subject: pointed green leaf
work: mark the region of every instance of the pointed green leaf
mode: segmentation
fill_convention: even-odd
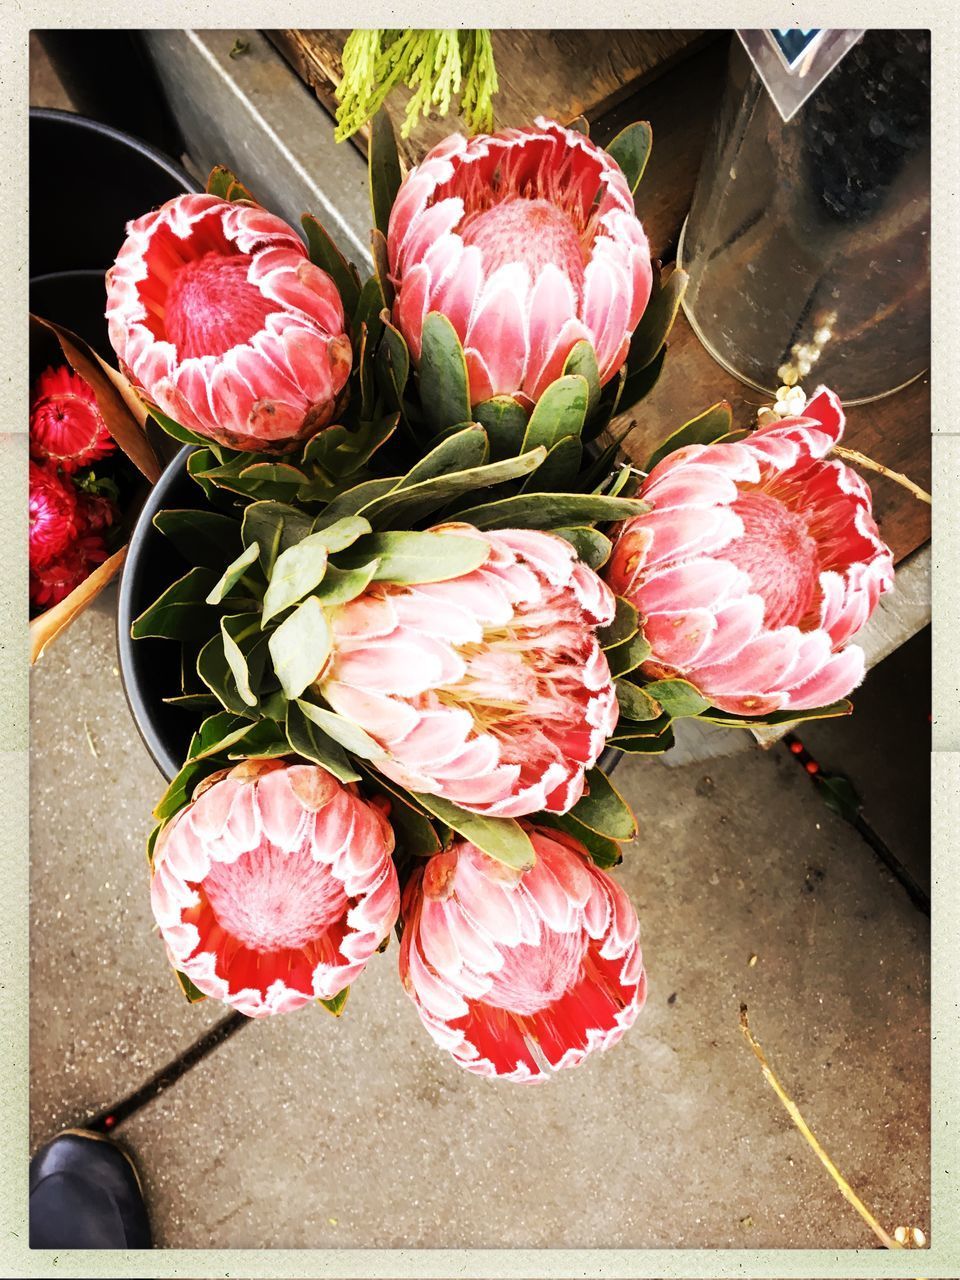
[[[637,835],[637,823],[632,810],[601,769],[595,767],[587,772],[585,793],[569,812],[575,820],[604,836],[620,841],[632,840]]]
[[[689,421],[669,436],[650,456],[644,468],[648,473],[665,457],[677,449],[694,444],[711,444],[730,431],[732,423],[732,407],[725,399],[712,406],[697,417]]]
[[[163,431],[172,438],[183,444],[196,446],[202,450],[207,451],[218,461],[222,461],[222,447],[209,439],[187,429],[148,403],[144,402],[149,414]]]
[[[563,375],[579,375],[585,379],[588,391],[588,398],[586,415],[588,420],[597,409],[601,394],[600,377],[596,353],[592,342],[582,338],[572,348],[563,368]]]
[[[242,541],[247,548],[255,543],[260,547],[259,557],[264,573],[269,576],[280,552],[297,543],[312,531],[313,521],[308,514],[295,507],[272,500],[251,502],[245,509],[242,522]]]
[[[589,526],[555,527],[552,532],[568,541],[575,549],[580,559],[592,569],[596,571],[606,563],[612,551],[612,543],[606,536]]]
[[[173,969],[174,976],[182,991],[188,1003],[192,1004],[201,1002],[207,998],[206,994],[197,987],[186,974],[179,970]]]
[[[389,803],[389,822],[395,833],[398,851],[409,856],[420,857],[429,857],[441,851],[442,846],[434,826],[417,805],[410,794],[362,762],[357,763],[365,782],[365,792],[376,796],[379,792]]]
[[[200,678],[215,695],[222,705],[230,711],[242,715],[249,715],[249,708],[240,694],[225,655],[222,635],[219,631],[201,649],[197,659],[197,671]]]
[[[273,719],[262,719],[251,725],[245,735],[227,749],[228,760],[233,761],[246,759],[279,758],[291,755],[291,747],[280,725]]]
[[[464,353],[459,337],[447,317],[437,312],[430,312],[423,323],[421,353],[419,368],[420,399],[428,418],[437,430],[471,420],[471,411],[468,374]]]
[[[498,460],[520,453],[528,421],[528,413],[512,396],[500,395],[473,407],[473,418],[486,429],[490,443],[491,459]]]
[[[626,376],[617,410],[623,414],[632,409],[651,392],[658,381],[663,368],[668,348],[665,343],[651,362],[641,369]]]
[[[410,358],[406,343],[399,331],[385,318],[382,339],[376,355],[381,374],[382,384],[389,392],[389,398],[396,409],[402,410],[404,406],[404,394],[410,371]]]
[[[305,446],[302,457],[304,466],[317,465],[332,477],[339,478],[355,474],[393,434],[397,424],[397,414],[391,414],[384,418],[370,421],[362,421],[353,429],[340,425],[331,426],[317,433]]]
[[[360,282],[357,270],[345,257],[317,218],[306,213],[300,220],[305,233],[310,259],[333,279],[347,315],[352,314],[359,300]]]
[[[316,725],[329,737],[340,744],[347,752],[362,759],[376,761],[385,757],[385,752],[376,741],[358,726],[334,712],[302,699],[297,702],[304,715]]]
[[[660,703],[642,687],[625,680],[617,680],[616,685],[617,699],[621,714],[629,720],[641,722],[653,721],[660,717],[662,709]]]
[[[245,704],[252,707],[257,705],[258,699],[251,687],[251,676],[246,657],[240,646],[242,640],[257,634],[260,622],[259,615],[251,613],[223,616],[220,621],[224,652],[224,656],[236,683],[239,694]]]
[[[617,677],[624,675],[638,667],[650,657],[651,647],[642,634],[639,633],[630,639],[607,650],[606,655],[612,676]]]
[[[361,777],[354,768],[342,748],[304,715],[296,701],[291,701],[287,706],[286,733],[291,747],[298,755],[321,766],[345,784],[360,781]]]
[[[525,452],[540,445],[549,449],[565,436],[580,436],[586,417],[589,391],[587,379],[579,374],[572,374],[555,380],[542,395],[535,406],[526,429],[520,452]]]
[[[412,792],[415,799],[432,814],[497,861],[518,870],[530,869],[535,863],[534,849],[524,829],[513,819],[484,817],[467,811],[452,803],[436,796]]]
[[[608,741],[608,745],[612,746],[626,754],[661,754],[672,748],[676,744],[672,727],[668,724],[664,732],[656,736],[645,735],[617,737]]]
[[[254,197],[232,170],[223,165],[217,165],[212,169],[207,181],[207,193],[232,202],[243,201],[251,203],[257,203]]]
[[[375,226],[370,233],[371,254],[374,265],[374,272],[379,282],[384,296],[387,313],[392,309],[395,299],[395,291],[390,272],[388,246],[386,235]]]
[[[346,563],[348,568],[355,568],[365,561],[375,561],[374,579],[409,584],[444,581],[473,571],[485,561],[490,549],[483,540],[458,534],[427,531],[390,531],[366,536],[351,548],[349,555],[340,557],[341,563]]]
[[[648,122],[640,121],[628,126],[615,137],[605,148],[606,152],[622,168],[631,192],[635,194],[643,175],[652,147],[652,128]]]
[[[579,438],[574,436],[565,436],[550,448],[545,459],[538,469],[526,479],[521,487],[521,492],[543,492],[568,491],[575,483],[579,473],[583,454],[583,447]]]
[[[538,814],[536,818],[537,824],[564,832],[579,841],[586,849],[595,864],[604,869],[609,869],[618,865],[622,860],[622,849],[618,842],[579,822],[569,813],[564,815],[546,814]]]
[[[342,569],[328,563],[322,582],[314,589],[313,594],[325,607],[346,603],[360,595],[374,578],[379,566],[379,561],[375,559],[368,563],[352,568]]]
[[[206,598],[207,603],[212,605],[220,603],[241,579],[249,568],[258,560],[260,547],[258,543],[254,542],[249,545],[224,571],[221,577],[210,591]]]
[[[670,717],[674,719],[699,715],[709,707],[709,702],[691,682],[681,679],[673,678],[649,682],[644,687],[646,694],[654,699]]]
[[[408,489],[427,480],[481,466],[486,463],[489,450],[486,432],[480,425],[471,422],[447,436],[408,471],[397,487],[397,491]]]
[[[391,492],[398,484],[403,477],[379,477],[364,481],[341,493],[330,502],[314,523],[315,530],[328,527],[345,516],[356,514],[378,498]]]
[[[853,710],[853,703],[848,699],[841,699],[836,702],[815,708],[773,712],[759,717],[749,717],[726,712],[710,707],[696,718],[723,726],[746,728],[774,726],[812,719],[832,718],[849,715]]]
[[[537,448],[522,456],[484,465],[423,481],[408,488],[397,487],[366,504],[362,510],[374,525],[381,527],[401,521],[408,524],[421,520],[461,495],[524,476],[536,470],[545,459],[545,449]]]
[[[632,339],[627,359],[628,375],[643,369],[653,361],[663,346],[673,325],[688,278],[686,272],[675,268],[667,280],[651,297]]]
[[[190,639],[209,631],[216,621],[207,604],[207,596],[215,577],[214,571],[197,566],[172,584],[131,624],[131,636],[135,639],[150,637],[177,639]]]
[[[331,999],[318,999],[318,1003],[334,1016],[339,1017],[342,1013],[345,1007],[350,991],[349,986]]]
[[[369,187],[374,226],[386,236],[391,211],[402,180],[402,171],[393,126],[388,112],[382,107],[373,115],[368,153]]]
[[[637,499],[612,498],[603,495],[569,494],[522,494],[459,512],[457,519],[483,529],[512,528],[531,528],[550,529],[560,526],[598,521],[604,523],[622,520],[650,510],[646,503]]]
[[[263,600],[263,624],[296,603],[320,584],[326,571],[328,556],[328,549],[323,531],[308,536],[279,555],[270,578]]]
[[[648,708],[655,712],[652,718],[629,718],[625,709],[621,708],[621,714],[614,732],[608,740],[608,746],[619,746],[621,741],[637,738],[659,738],[671,726],[671,718],[664,712],[659,709],[659,705],[650,700],[653,705]],[[631,685],[626,681],[617,681],[618,698],[622,687],[638,691],[639,686]],[[639,712],[645,712],[649,709],[642,704],[630,702],[631,707],[637,706]]]
[[[616,612],[612,622],[598,631],[598,637],[603,648],[610,649],[630,639],[637,634],[639,627],[638,611],[634,605],[623,597],[616,597]]]
[[[233,559],[241,545],[241,525],[236,518],[208,510],[167,508],[158,512],[153,518],[154,525],[189,563],[220,571],[225,558]]]
[[[311,596],[298,606],[280,625],[269,638],[269,649],[276,675],[288,700],[297,699],[320,673],[330,653],[332,638],[321,603]]]

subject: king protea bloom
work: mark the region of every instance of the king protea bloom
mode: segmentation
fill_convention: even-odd
[[[69,548],[79,534],[80,524],[76,492],[70,481],[64,481],[52,466],[39,464],[31,461],[29,465],[28,484],[29,565],[32,572],[48,565]]]
[[[396,922],[399,904],[398,880],[392,860],[393,832],[382,812],[318,766],[271,760],[247,760],[204,781],[188,806],[178,812],[158,838],[153,861],[152,906],[171,961],[201,991],[252,1017],[295,1010],[315,999],[333,999],[358,976]]]
[[[744,716],[817,707],[844,697],[863,679],[864,651],[848,642],[866,624],[881,594],[893,584],[893,560],[872,516],[870,487],[839,459],[825,457],[842,435],[844,418],[838,397],[821,387],[801,415],[764,427],[738,442],[686,446],[666,456],[650,473],[639,494],[653,509],[624,523],[605,573],[609,585],[636,605],[653,654],[643,668],[648,675],[684,677],[718,708]]]
[[[635,1021],[647,994],[636,911],[620,885],[594,865],[580,843],[566,834],[534,826],[527,829],[537,857],[533,868],[520,872],[505,867],[462,839],[415,871],[404,890],[402,912],[403,929],[399,960],[400,976],[430,1034],[460,1065],[477,1074],[520,1081],[543,1080],[553,1070],[579,1065],[592,1050],[611,1047]]]
[[[457,132],[435,147],[407,177],[395,201],[388,228],[389,264],[397,289],[393,316],[417,362],[420,358],[422,325],[428,313],[437,311],[449,318],[465,349],[472,405],[499,394],[512,395],[529,408],[559,375],[574,344],[584,338],[594,346],[603,384],[624,364],[631,336],[649,299],[652,283],[649,249],[626,179],[614,160],[580,133],[538,117],[535,127],[467,138]]]
[[[90,465],[111,453],[116,446],[101,415],[95,393],[88,383],[67,365],[56,368],[50,367],[41,374],[35,385],[30,410],[30,453],[36,459],[57,466],[69,473]]]
[[[447,524],[437,529],[458,536],[483,539],[489,550],[482,566],[453,580],[417,585],[377,583],[332,614],[333,650],[318,682],[320,691],[334,710],[363,728],[387,753],[377,764],[384,774],[412,791],[436,795],[483,815],[516,817],[538,811],[565,812],[583,795],[585,771],[595,763],[616,723],[618,712],[614,683],[594,630],[612,621],[616,606],[612,593],[559,536],[524,529],[481,532],[465,524]]]
[[[257,206],[230,202],[211,195],[181,195],[129,224],[125,241],[107,278],[109,337],[124,370],[158,409],[187,429],[236,449],[283,453],[331,422],[351,367],[351,353],[341,300],[331,277],[309,260],[303,243],[288,224]]]

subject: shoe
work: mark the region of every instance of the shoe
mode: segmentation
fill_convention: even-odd
[[[86,1130],[66,1130],[36,1152],[30,1163],[29,1188],[30,1247],[40,1249],[139,1249],[152,1247],[152,1238],[140,1181],[131,1157],[110,1139]]]

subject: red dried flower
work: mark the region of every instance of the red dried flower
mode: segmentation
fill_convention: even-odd
[[[83,378],[67,366],[46,369],[37,380],[30,412],[30,453],[36,459],[51,462],[72,473],[110,454],[116,447],[103,419],[93,390]]]
[[[99,533],[112,526],[119,516],[119,510],[116,503],[110,497],[100,494],[81,491],[78,494],[78,513],[81,530],[85,533]]]
[[[30,574],[30,600],[32,605],[42,608],[47,608],[59,603],[87,578],[94,568],[106,560],[108,553],[103,539],[95,534],[81,538],[72,545],[59,558]]]
[[[29,560],[31,571],[36,571],[48,565],[74,542],[79,532],[79,517],[76,493],[71,483],[63,480],[52,466],[43,466],[31,461],[29,465]]]

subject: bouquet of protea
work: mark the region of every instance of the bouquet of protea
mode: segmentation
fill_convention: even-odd
[[[651,755],[669,749],[678,716],[747,725],[849,711],[844,698],[863,676],[863,654],[848,643],[892,581],[892,559],[873,522],[867,485],[829,453],[844,424],[837,398],[822,390],[799,415],[751,433],[736,431],[722,403],[668,437],[642,471],[620,464],[612,421],[654,386],[684,282],[680,272],[661,280],[633,205],[651,143],[648,125],[633,125],[603,151],[582,133],[548,121],[496,135],[451,136],[404,177],[382,112],[370,143],[374,274],[363,282],[315,218],[304,217],[305,242],[224,170],[214,171],[207,195],[181,197],[133,223],[108,279],[108,325],[122,367],[160,424],[191,449],[185,465],[204,494],[197,510],[160,512],[154,523],[194,565],[134,622],[133,636],[174,638],[185,646],[183,706],[210,705],[181,769],[160,801],[149,845],[154,910],[172,962],[189,997],[213,996],[254,1017],[319,1001],[339,1013],[349,988],[397,925],[401,978],[431,1035],[471,1072],[534,1080],[615,1042],[637,1017],[647,989],[635,910],[610,873],[637,823],[601,766],[606,748]]]

